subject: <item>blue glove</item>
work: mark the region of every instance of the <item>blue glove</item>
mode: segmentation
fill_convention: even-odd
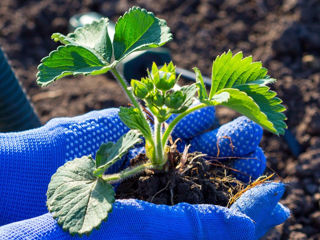
[[[53,173],[68,160],[90,154],[94,155],[101,143],[109,141],[115,141],[129,129],[118,118],[116,108],[100,111],[95,111],[76,118],[60,118],[52,120],[41,128],[20,133],[0,134],[0,158],[2,165],[0,172],[0,207],[0,225],[8,224],[0,228],[0,239],[75,239],[60,229],[49,213],[35,218],[10,224],[9,223],[37,216],[47,212],[45,204],[47,186]],[[282,184],[276,184],[276,187],[269,191],[260,190],[256,191],[250,190],[253,194],[249,201],[242,196],[233,206],[242,206],[229,209],[212,205],[192,205],[184,203],[173,206],[156,205],[136,200],[128,200],[116,201],[113,213],[111,213],[107,223],[103,223],[99,231],[94,231],[89,239],[148,239],[155,236],[164,239],[180,237],[184,239],[206,238],[223,239],[255,239],[288,217],[288,210],[278,203],[284,188]],[[242,137],[250,142],[250,152],[247,145],[243,150],[240,145],[233,145],[232,156],[244,158],[238,158],[234,164],[239,166],[240,172],[244,171],[250,175],[261,174],[265,167],[265,159],[263,154],[257,146],[261,138],[262,131],[260,127],[245,118],[241,118],[230,123],[231,129],[225,125],[218,130],[200,134],[204,130],[211,126],[214,116],[214,108],[207,108],[192,114],[189,118],[184,120],[191,123],[180,123],[174,132],[174,136],[179,136],[179,131],[187,128],[190,134],[182,136],[185,141],[194,144],[194,150],[198,150],[196,145],[201,146],[208,144],[215,146],[215,142],[200,142],[206,134],[213,139],[218,139],[219,156],[226,156],[225,152],[230,145],[229,141],[220,140],[218,136],[227,137],[235,144]],[[270,216],[268,222],[258,221],[259,215],[264,216],[264,209],[256,207],[260,198],[269,201],[276,193],[278,197],[267,212]],[[206,121],[194,121],[197,115]],[[259,188],[268,188],[269,184],[264,184]],[[257,170],[251,171],[253,165]],[[252,141],[257,143],[254,147]]]
[[[266,159],[262,149],[258,146],[261,140],[263,132],[262,128],[244,116],[236,119],[212,131],[206,131],[214,126],[214,107],[204,109],[194,112],[181,120],[177,125],[172,134],[172,137],[184,139],[179,149],[181,152],[186,144],[191,144],[190,152],[197,151],[207,154],[209,156],[216,157],[220,162],[232,156],[233,159],[231,167],[238,170],[235,174],[237,178],[245,182],[256,179],[264,172],[266,165]],[[176,116],[173,116],[168,120],[171,121]]]

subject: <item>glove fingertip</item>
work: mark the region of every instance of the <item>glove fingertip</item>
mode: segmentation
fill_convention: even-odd
[[[266,158],[263,151],[260,147],[257,147],[256,151],[245,156],[233,160],[231,164],[231,167],[237,170],[234,174],[236,178],[244,182],[248,182],[251,180],[255,180],[262,175],[266,167]]]
[[[287,220],[290,216],[290,212],[289,208],[286,207],[280,203],[278,203],[272,212],[272,214],[271,215],[274,220],[275,225],[281,224],[282,223]]]
[[[228,123],[223,125],[219,128],[209,132],[197,136],[191,140],[192,149],[195,151],[200,151],[210,156],[217,157],[219,151],[219,157],[223,157],[244,156],[250,153],[255,151],[261,140],[262,136],[262,128],[257,124],[245,117],[240,117]]]
[[[215,108],[213,107],[205,107],[190,114],[183,118],[177,125],[174,129],[172,133],[172,136],[176,138],[190,139],[204,131],[213,127],[215,123]],[[178,115],[174,114],[169,118],[168,122],[171,122]]]
[[[265,216],[271,213],[282,196],[285,190],[285,185],[280,182],[272,182],[268,183],[264,183],[256,186],[243,193],[239,199],[231,206],[231,209],[239,211],[247,215],[257,223],[259,223],[264,220]]]
[[[280,203],[278,203],[269,216],[266,216],[268,220],[264,222],[263,222],[256,226],[256,234],[255,232],[256,239],[260,239],[263,236],[272,228],[286,221],[290,216],[290,210],[286,207],[284,206]]]
[[[227,144],[231,144],[234,148],[229,150],[229,154],[234,154],[230,156],[243,156],[251,152],[255,151],[261,140],[263,132],[262,128],[257,124],[252,121],[246,117],[242,116],[237,118],[234,120],[220,127],[217,133],[217,139],[221,139],[219,143],[222,145],[224,140]]]

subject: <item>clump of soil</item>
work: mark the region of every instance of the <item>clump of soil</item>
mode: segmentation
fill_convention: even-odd
[[[238,180],[231,175],[231,168],[217,161],[216,162],[208,161],[203,158],[204,155],[199,153],[181,154],[175,151],[169,158],[167,165],[165,166],[166,170],[148,170],[132,178],[126,180],[119,185],[117,189],[116,198],[121,199],[134,198],[158,204],[174,205],[180,202],[186,202],[192,204],[213,204],[223,206],[228,206],[231,200],[235,195],[246,187],[246,184]],[[139,154],[136,158],[131,160],[131,166],[148,161],[144,154]]]

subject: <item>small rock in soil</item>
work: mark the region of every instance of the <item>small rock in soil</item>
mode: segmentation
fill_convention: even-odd
[[[293,231],[294,232],[291,232],[289,236],[289,240],[307,240],[307,236],[306,234],[301,232],[297,232]]]
[[[320,229],[320,211],[318,211],[312,214],[311,215],[312,222],[316,228]]]

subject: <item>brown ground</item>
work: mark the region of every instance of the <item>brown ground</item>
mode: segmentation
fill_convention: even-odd
[[[287,114],[289,127],[303,147],[303,153],[297,158],[292,155],[283,138],[277,137],[265,132],[262,145],[266,153],[271,168],[276,169],[288,184],[289,188],[283,201],[292,211],[291,219],[271,232],[266,239],[320,239],[320,212],[319,208],[320,194],[320,100],[319,96],[320,82],[320,2],[316,0],[192,0],[185,1],[177,0],[143,0],[132,1],[74,0],[0,0],[0,44],[7,54],[15,71],[33,102],[43,123],[55,116],[73,116],[92,110],[114,106],[125,105],[127,101],[119,88],[109,75],[96,77],[66,79],[58,82],[49,88],[41,89],[35,83],[36,67],[42,58],[55,48],[56,44],[49,39],[52,32],[66,33],[68,29],[68,20],[73,14],[89,11],[96,11],[115,20],[132,5],[138,5],[154,12],[159,17],[166,19],[174,35],[174,41],[167,45],[177,66],[189,69],[197,65],[203,73],[209,75],[211,62],[215,56],[226,50],[242,51],[247,55],[253,55],[255,60],[262,60],[270,75],[280,80],[274,86],[288,108]],[[234,117],[234,112],[224,109],[218,109],[218,115],[223,123]]]

